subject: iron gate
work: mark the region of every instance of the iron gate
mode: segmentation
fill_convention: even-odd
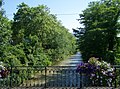
[[[74,66],[50,66],[46,67],[42,66],[17,66],[15,67],[8,67],[9,72],[8,76],[4,77],[5,78],[0,78],[0,87],[4,89],[9,88],[7,89],[12,88],[12,89],[31,88],[37,89],[48,88],[63,88],[61,89],[66,88],[64,89],[69,88],[67,89],[71,88],[75,88],[73,89],[79,88],[86,87],[90,85],[90,83],[88,79],[89,78],[85,78],[87,77],[78,73],[76,73],[76,68],[78,67]],[[116,76],[117,81],[114,82],[114,87],[120,86],[120,85],[117,85],[117,83],[120,84],[120,76]],[[119,74],[120,72],[120,68],[119,66],[115,66],[117,74]]]

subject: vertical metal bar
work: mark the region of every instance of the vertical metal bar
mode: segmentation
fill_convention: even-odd
[[[101,79],[100,72],[98,72],[98,83],[100,83],[96,85],[101,86]]]
[[[67,82],[66,73],[67,72],[65,68],[65,80],[64,78],[65,82],[65,86],[67,86],[66,80]]]
[[[80,88],[84,87],[82,85],[82,73],[80,71]]]
[[[115,68],[115,74],[116,72],[115,79],[115,89],[117,86],[117,75],[116,66]]]
[[[46,74],[47,76],[46,72],[47,74],[47,69],[45,65],[45,89],[47,87],[46,82],[47,84],[46,79]]]
[[[43,66],[40,71],[40,76],[41,74],[40,78],[43,74]],[[43,87],[44,87],[43,84],[43,82],[41,78],[40,81],[40,86]]]
[[[26,83],[26,87],[28,87],[28,83],[29,73],[28,74],[29,70],[28,72],[28,67],[27,65],[27,69],[26,73],[27,71],[27,76],[28,76],[26,80],[27,80]]]
[[[56,87],[60,86],[59,85],[58,76],[58,69],[57,67],[56,76],[57,80],[56,81]]]
[[[79,84],[78,82],[78,72],[77,74],[75,70],[75,77],[76,85],[74,86],[79,87],[80,82]]]
[[[33,67],[33,75],[34,77],[36,73],[38,72],[37,69],[36,67]],[[38,85],[36,80],[35,82],[34,80],[34,86],[33,84],[34,88],[37,84]],[[36,77],[37,79],[38,81],[38,77]],[[37,72],[36,72],[36,71],[37,71]]]
[[[51,74],[53,81],[52,80],[51,84],[53,88],[55,86],[55,82],[54,79],[56,79],[55,76],[55,69],[52,69],[52,74]]]
[[[12,76],[13,78],[12,73],[12,64],[10,67],[10,87],[12,87]]]
[[[63,77],[62,79],[63,74],[62,73],[63,69],[62,67],[60,71],[61,83],[61,88],[63,83]]]

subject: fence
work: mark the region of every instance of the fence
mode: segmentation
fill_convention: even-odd
[[[33,88],[37,89],[48,88],[81,88],[90,86],[90,82],[88,78],[82,74],[76,73],[76,66],[50,66],[46,67],[42,66],[18,66],[14,67],[8,67],[8,69],[10,72],[8,75],[3,78],[0,78],[0,89],[3,88],[3,89],[10,88],[16,89],[27,88]],[[120,66],[115,66],[116,76],[115,81],[111,84],[112,86],[110,87],[120,87],[120,74],[119,76],[120,70]]]

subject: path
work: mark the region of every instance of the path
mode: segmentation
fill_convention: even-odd
[[[69,58],[60,62],[59,64],[55,65],[56,66],[77,66],[82,60],[80,52],[78,52],[74,55],[73,55]]]

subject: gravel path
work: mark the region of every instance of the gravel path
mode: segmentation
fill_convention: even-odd
[[[55,65],[56,66],[77,66],[82,60],[80,52],[75,53],[77,54],[71,56],[71,57],[60,62],[59,64]]]

